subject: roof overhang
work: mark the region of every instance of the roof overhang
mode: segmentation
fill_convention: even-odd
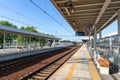
[[[51,1],[57,9],[65,19],[71,26],[76,32],[84,32],[86,36],[87,35],[91,34],[95,31],[93,30],[96,29],[97,33],[103,29],[117,18],[117,13],[120,8],[120,0],[51,0]]]
[[[39,37],[51,39],[61,39],[53,36],[49,36],[44,34],[34,33],[36,32],[31,32],[24,30],[14,28],[0,25],[0,31],[1,33],[5,33],[10,34],[8,33],[13,34],[15,34],[27,36],[35,37]]]

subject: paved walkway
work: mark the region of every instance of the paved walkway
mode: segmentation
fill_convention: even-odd
[[[86,47],[85,46],[84,44],[69,60],[59,69],[56,71],[57,72],[53,74],[48,80],[101,80],[99,75],[92,61],[91,62],[91,58]]]

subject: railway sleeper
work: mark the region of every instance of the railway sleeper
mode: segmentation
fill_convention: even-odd
[[[47,72],[51,72],[53,70],[51,69],[48,69],[43,71]]]
[[[49,63],[51,64],[47,66],[42,69],[43,70],[39,72],[35,75],[34,73],[33,76],[31,78],[27,78],[27,80],[31,79],[36,80],[45,80],[58,68],[61,64],[62,63],[65,61],[66,61],[67,57],[68,59],[73,53],[73,52],[68,55],[69,54],[63,55],[64,57],[65,59],[63,59],[63,57],[59,58],[59,61],[58,59],[51,63]],[[76,51],[77,50],[73,51],[76,52]],[[55,61],[56,61],[56,62],[55,63]]]
[[[4,68],[0,68],[0,70],[5,70],[7,68],[2,67]]]
[[[54,69],[55,68],[47,68],[45,69],[44,69],[40,72],[49,71],[50,71]]]
[[[49,75],[47,74],[41,74],[39,73],[35,76],[43,77],[47,77]]]
[[[46,77],[34,76],[31,78],[34,80],[45,80]]]
[[[44,71],[40,74],[48,74],[52,72],[48,72]]]
[[[53,67],[44,69],[43,71],[49,71],[57,68],[59,66],[55,66]]]
[[[28,80],[34,80],[32,78],[28,78]]]
[[[55,67],[56,66],[52,66],[48,68],[46,69],[54,69]],[[44,68],[44,70],[45,70],[45,69]]]

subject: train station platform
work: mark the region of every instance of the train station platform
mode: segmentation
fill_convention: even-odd
[[[97,71],[95,66],[92,60],[91,59],[90,55],[85,45],[84,45],[69,59],[68,60],[68,61],[63,64],[61,68],[56,71],[49,79],[50,80],[101,80],[101,78],[98,72]]]
[[[4,52],[4,49],[0,49],[0,56],[1,54],[10,53],[14,53],[19,52],[30,51],[26,48],[20,48],[22,49],[18,48],[7,48],[7,50],[6,48]],[[42,47],[44,48],[38,47],[36,48],[39,49],[50,48],[52,47],[46,46]],[[31,48],[30,50],[37,50],[35,48]]]
[[[35,49],[31,50],[17,51],[15,50],[17,49],[11,49],[11,51],[7,51],[6,49],[6,52],[2,52],[4,53],[0,52],[0,62],[9,60],[22,57],[33,55],[38,54],[45,52],[46,52],[59,49],[64,48],[62,47],[45,47],[43,48],[36,49],[34,50]],[[3,49],[0,50],[1,51],[3,51]],[[9,48],[9,50],[10,50],[10,49]]]

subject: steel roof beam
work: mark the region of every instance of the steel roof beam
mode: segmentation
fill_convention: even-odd
[[[75,12],[87,11],[89,11],[100,10],[102,8],[99,8],[95,9],[87,9],[74,11]]]
[[[75,8],[80,7],[92,6],[103,5],[105,3],[97,3],[93,4],[81,5],[74,6]],[[114,1],[116,2],[111,2],[110,4],[120,3],[120,1]]]
[[[64,3],[68,1],[56,1],[58,2],[54,2],[57,3]]]
[[[96,3],[94,4],[80,5],[74,6],[75,8],[82,7],[92,6],[103,5],[105,3]]]
[[[101,10],[101,8],[96,8],[98,9],[91,9],[79,10],[73,11],[76,12],[82,12],[87,11],[85,12],[90,11]],[[113,9],[118,8],[120,7],[110,7],[108,8],[106,9]],[[65,13],[67,12],[63,12],[61,13]]]
[[[102,28],[101,26],[99,30],[96,31],[98,32],[102,29],[110,22],[117,16],[118,11],[116,12],[115,12],[114,16],[113,14],[111,18],[109,18],[109,20],[102,25]]]
[[[91,16],[87,17],[89,16],[85,17],[87,16],[83,17],[84,16],[80,17],[79,16],[77,17],[66,17],[67,19],[78,18],[97,18],[97,16]]]
[[[86,13],[82,14],[71,14],[71,16],[75,16],[84,15],[88,15],[97,14],[99,13]]]
[[[106,0],[98,16],[97,17],[97,18],[93,26],[93,30],[95,28],[96,24],[97,24],[104,13],[111,1],[112,0]]]
[[[75,17],[84,16],[95,16],[93,15],[97,16],[98,14],[99,13],[96,13],[92,14],[81,14],[75,15],[71,15],[71,17]],[[68,16],[66,15],[66,17],[70,17]]]
[[[94,13],[96,12],[92,13],[83,13],[75,14],[71,14],[71,16],[75,16],[84,15],[88,15],[97,14],[99,13]],[[116,11],[112,11],[110,12],[106,12],[103,14],[113,13]]]
[[[77,19],[82,18],[97,18],[97,16],[88,16],[82,17],[84,16],[80,17],[82,16],[78,16],[74,17],[68,17],[65,19],[75,19],[79,18]],[[111,15],[103,15],[106,16],[101,18],[111,17]]]
[[[74,6],[75,8],[79,7],[83,7],[92,6],[103,5],[105,3],[93,3],[95,4],[90,4],[82,5],[78,5]],[[120,1],[115,1],[113,2],[109,3],[112,4],[120,3]],[[55,2],[57,3],[61,2],[62,3],[68,2],[66,1],[58,1],[60,2]],[[65,7],[61,7],[61,9],[63,8]]]

